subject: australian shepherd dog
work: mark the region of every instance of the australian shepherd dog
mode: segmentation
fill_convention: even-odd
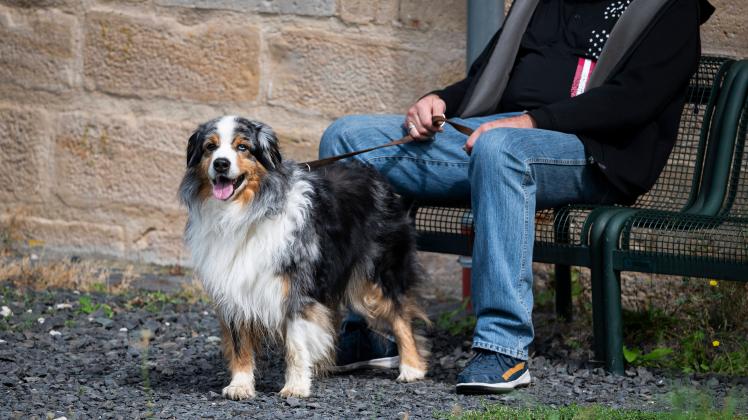
[[[407,382],[423,379],[427,368],[412,328],[412,319],[425,317],[414,301],[413,287],[422,273],[416,257],[413,228],[401,200],[378,172],[362,164],[333,164],[311,171],[281,157],[276,136],[269,126],[240,117],[226,116],[201,124],[188,141],[186,172],[180,186],[180,198],[189,210],[185,239],[192,256],[195,270],[215,304],[221,325],[223,350],[231,373],[231,382],[222,392],[229,399],[251,398],[255,395],[254,374],[256,353],[263,339],[285,344],[286,361],[285,384],[279,393],[283,396],[310,396],[312,375],[331,366],[335,351],[337,313],[342,305],[347,305],[366,317],[370,324],[388,327],[396,339],[400,356],[399,381]]]

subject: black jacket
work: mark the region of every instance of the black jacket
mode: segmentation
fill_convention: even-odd
[[[529,111],[539,128],[575,134],[583,141],[588,157],[621,192],[633,199],[651,188],[665,165],[675,141],[689,79],[697,67],[700,54],[699,25],[702,21],[697,0],[672,0],[661,9],[633,46],[626,53],[605,83],[580,95]],[[499,31],[471,67],[466,78],[435,93],[447,103],[447,116],[454,116],[471,89],[501,35]]]

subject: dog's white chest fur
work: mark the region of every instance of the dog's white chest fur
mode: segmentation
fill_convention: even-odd
[[[288,254],[293,238],[293,234],[304,221],[309,203],[305,193],[309,186],[306,182],[297,184],[290,195],[284,211],[276,216],[255,221],[248,220],[247,209],[237,204],[226,203],[210,200],[203,205],[198,214],[190,214],[190,225],[186,233],[186,240],[191,252],[195,267],[205,287],[226,320],[258,322],[270,331],[278,331],[284,320],[288,279],[284,279],[279,269],[280,262]]]

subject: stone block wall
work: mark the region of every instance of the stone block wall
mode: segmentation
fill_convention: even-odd
[[[277,130],[286,156],[296,159],[314,158],[321,133],[334,118],[350,113],[401,113],[420,95],[464,76],[466,0],[12,0],[0,0],[0,234],[13,243],[42,245],[45,251],[122,257],[149,262],[178,263],[188,260],[180,239],[186,212],[177,202],[176,190],[183,171],[186,140],[197,123],[222,114],[239,114],[267,122]],[[719,11],[703,31],[705,51],[748,57],[747,6],[743,0],[713,0]]]

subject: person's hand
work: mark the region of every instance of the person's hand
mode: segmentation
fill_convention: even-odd
[[[417,140],[424,140],[432,137],[434,133],[442,131],[441,127],[432,124],[432,117],[438,115],[444,115],[446,108],[446,103],[438,96],[434,94],[429,94],[422,98],[409,108],[406,115],[404,126],[410,135]]]
[[[535,121],[527,114],[523,114],[517,116],[500,119],[484,123],[469,136],[465,144],[464,148],[469,155],[471,153],[475,142],[479,136],[487,131],[498,128],[535,128]]]

